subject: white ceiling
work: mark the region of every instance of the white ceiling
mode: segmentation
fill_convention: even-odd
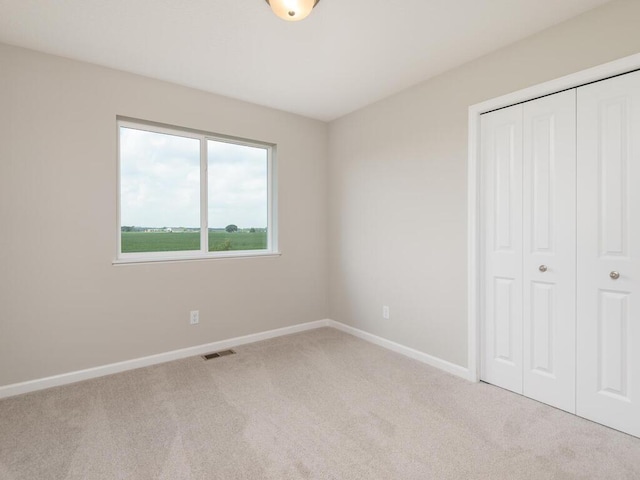
[[[327,121],[334,119],[454,67],[605,3],[610,0],[321,0],[311,16],[300,22],[284,22],[274,15],[263,0],[0,0],[0,42],[16,45],[140,74]]]

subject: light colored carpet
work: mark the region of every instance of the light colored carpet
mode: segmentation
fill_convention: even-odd
[[[236,348],[237,355],[206,361],[196,357],[0,401],[0,480],[83,479],[158,479],[162,480],[203,479],[510,479],[640,479],[640,440],[492,386],[467,382],[332,329],[325,328]]]

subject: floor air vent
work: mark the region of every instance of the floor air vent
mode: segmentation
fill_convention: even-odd
[[[207,354],[201,356],[204,360],[208,360],[220,357],[231,355],[236,353],[236,352],[230,349],[226,350]]]

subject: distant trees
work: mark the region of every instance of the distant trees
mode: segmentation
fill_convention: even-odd
[[[233,224],[232,224],[225,226],[225,231],[228,233],[238,232],[238,228],[237,225]]]
[[[249,232],[251,233],[255,233],[256,232],[255,228],[250,228]]]

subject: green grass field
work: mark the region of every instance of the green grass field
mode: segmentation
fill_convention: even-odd
[[[195,232],[173,233],[121,232],[122,253],[181,251],[200,250],[200,234]],[[229,233],[222,231],[209,232],[209,251],[244,250],[255,250],[267,248],[266,232],[260,231],[254,233],[240,232]]]

